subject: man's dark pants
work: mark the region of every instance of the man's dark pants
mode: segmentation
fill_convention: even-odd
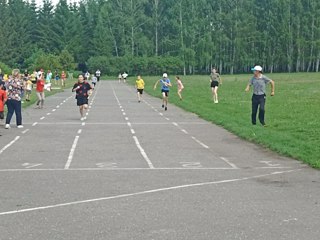
[[[252,124],[256,125],[256,119],[258,107],[259,107],[259,120],[262,125],[265,125],[264,117],[265,115],[265,108],[266,96],[264,95],[257,95],[253,94],[252,99]]]

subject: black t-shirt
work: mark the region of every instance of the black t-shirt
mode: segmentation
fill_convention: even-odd
[[[88,91],[92,89],[90,84],[88,82],[84,81],[83,83],[75,83],[73,87],[73,89],[77,88],[79,86],[81,87],[76,90],[76,98],[88,98]]]

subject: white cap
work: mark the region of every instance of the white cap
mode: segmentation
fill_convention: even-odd
[[[168,77],[167,73],[163,73],[163,77],[166,78]]]
[[[258,65],[257,65],[253,68],[250,69],[253,71],[258,71],[262,72],[262,67]]]

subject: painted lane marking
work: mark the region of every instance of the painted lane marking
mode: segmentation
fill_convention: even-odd
[[[91,199],[69,202],[58,204],[39,207],[29,208],[4,212],[0,212],[0,216],[7,215],[30,212],[35,211],[50,209],[63,207],[76,205],[110,200],[115,199],[125,198],[137,196],[163,192],[175,190],[180,189],[185,189],[193,187],[198,187],[214,185],[244,181],[254,179],[275,175],[291,173],[293,172],[302,170],[301,168],[296,170],[291,170],[279,172],[274,172],[267,174],[259,175],[248,177],[231,179],[223,180],[208,182],[203,182],[191,184],[179,185],[171,187],[161,188],[148,190],[139,192],[123,194],[106,197]]]
[[[36,122],[31,125],[34,126],[35,126],[39,123],[37,122]]]
[[[231,163],[228,159],[224,157],[220,157],[220,159],[222,159],[224,161],[233,168],[235,169],[239,169],[235,164]]]
[[[188,134],[188,133],[185,129],[181,129],[182,132],[186,134]]]
[[[135,133],[134,129],[130,129],[132,134],[136,134]]]
[[[141,146],[139,142],[137,137],[135,136],[133,136],[133,138],[135,142],[137,147],[140,151],[141,154],[146,161],[149,167],[149,168],[154,169],[154,167],[152,163],[144,150]]]
[[[31,129],[27,129],[23,131],[22,134],[28,133],[27,132]]]
[[[46,118],[44,116],[39,119],[42,120]]]
[[[77,133],[80,134],[82,133],[82,129],[79,129]]]
[[[238,169],[227,167],[208,167],[196,168],[192,167],[188,168],[179,167],[165,168],[158,167],[158,168],[151,169],[148,167],[144,167],[146,168],[118,168],[115,170],[122,171],[149,171],[174,170],[172,171],[181,170],[188,170],[192,171],[201,170],[199,171],[208,170],[230,170],[235,171],[240,169]],[[98,171],[102,170],[111,171],[115,169],[109,168],[102,169],[92,168],[71,168],[67,169],[61,168],[56,168],[52,169],[48,168],[44,168],[40,169],[0,169],[0,172],[13,172],[34,171],[64,171]],[[256,170],[265,169],[292,169],[292,167],[254,167],[252,168],[245,168],[248,169]]]
[[[21,165],[27,169],[33,168],[39,166],[44,165],[42,163],[38,164],[34,163],[25,163]]]
[[[16,136],[14,140],[13,140],[5,146],[0,150],[0,154],[1,154],[8,148],[12,145],[21,138],[19,137],[21,136]]]
[[[57,109],[52,109],[52,112],[55,112],[56,110]]]
[[[51,115],[51,113],[47,113],[47,115]]]
[[[196,138],[192,136],[191,138],[203,147],[207,149],[209,149],[209,146],[206,145]]]
[[[69,169],[70,166],[73,159],[73,156],[79,139],[79,136],[76,136],[75,138],[69,154],[68,160],[64,168],[65,169]]]

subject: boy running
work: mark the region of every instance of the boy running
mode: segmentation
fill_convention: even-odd
[[[135,85],[135,86],[137,90],[138,101],[140,104],[142,96],[144,88],[145,82],[144,84],[144,80],[140,77],[142,76],[138,75],[137,78]]]
[[[155,84],[154,87],[154,91],[156,88],[158,83],[160,82],[161,84],[162,102],[163,100],[162,106],[165,110],[166,112],[167,110],[168,99],[169,93],[169,87],[173,86],[172,85],[169,78],[168,77],[167,73],[164,73],[162,79],[158,80]]]

